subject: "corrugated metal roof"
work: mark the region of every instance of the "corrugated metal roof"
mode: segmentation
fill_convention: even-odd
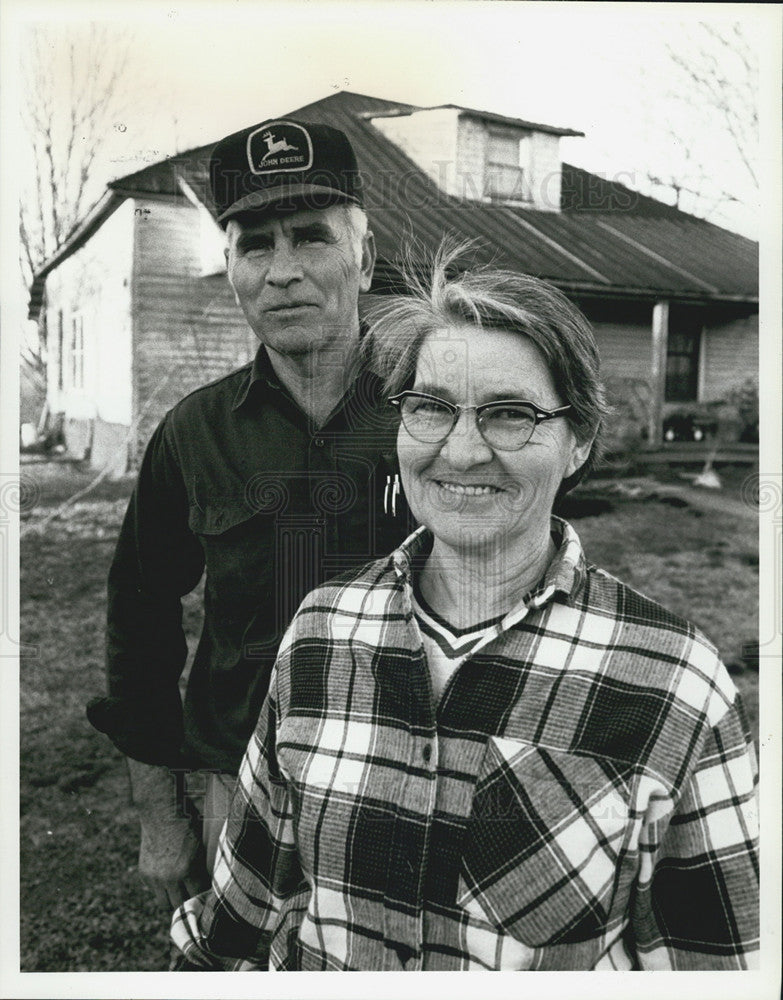
[[[505,265],[572,287],[600,287],[647,295],[665,294],[711,298],[755,298],[758,294],[758,244],[577,167],[563,163],[562,212],[545,212],[525,208],[458,200],[445,194],[394,144],[369,123],[366,114],[411,107],[344,92],[292,111],[292,117],[331,122],[349,134],[364,176],[372,179],[366,199],[381,256],[394,258],[399,252],[401,234],[410,232],[429,249],[435,246],[446,229],[465,239],[478,239],[486,244],[486,254]]]
[[[287,113],[304,121],[329,123],[345,131],[354,146],[365,186],[365,200],[379,252],[380,274],[388,274],[405,242],[412,240],[427,250],[435,249],[445,232],[480,243],[479,257],[545,278],[569,290],[636,297],[660,297],[755,301],[758,296],[758,244],[632,190],[621,184],[563,163],[561,212],[547,212],[521,207],[459,200],[446,194],[397,146],[370,123],[371,116],[411,113],[417,106],[344,91]],[[182,196],[177,177],[183,175],[190,186],[208,205],[207,170],[212,143],[145,168],[108,185],[115,194]]]

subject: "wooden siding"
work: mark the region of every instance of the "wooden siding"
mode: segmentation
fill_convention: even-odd
[[[612,410],[604,428],[605,442],[609,451],[622,451],[645,439],[655,410],[655,403],[652,393],[652,315],[648,322],[640,322],[640,316],[621,317],[626,322],[592,321],[600,356],[602,377],[605,383],[607,398]]]
[[[647,325],[595,322],[593,326],[600,355],[602,372],[605,378],[618,377],[648,380],[651,372],[652,330],[651,323]]]
[[[706,327],[702,339],[702,369],[701,400],[706,401],[722,399],[747,380],[752,379],[758,386],[759,357],[758,315],[721,324],[713,322]]]
[[[76,454],[82,454],[90,445],[93,421],[100,420],[129,427],[131,420],[131,325],[130,288],[132,269],[133,204],[129,202],[120,207],[83,247],[62,263],[47,279],[46,308],[49,358],[47,394],[51,412],[64,414],[67,439],[69,428],[71,441],[65,440]],[[73,387],[68,369],[71,322],[75,316],[82,316],[84,333],[84,388]],[[59,332],[61,314],[63,328],[62,341]]]
[[[134,344],[134,413],[138,422],[135,455],[137,462],[155,426],[169,408],[188,393],[246,363],[254,354],[258,343],[235,302],[225,274],[201,276],[199,212],[184,198],[170,201],[136,200],[133,300]]]

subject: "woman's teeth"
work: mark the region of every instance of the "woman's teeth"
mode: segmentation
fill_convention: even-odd
[[[485,485],[478,486],[474,485],[465,485],[439,481],[439,486],[443,489],[449,492],[460,495],[472,496],[487,495],[493,493],[500,492],[496,487]]]

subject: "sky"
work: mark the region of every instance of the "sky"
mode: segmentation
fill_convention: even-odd
[[[757,196],[737,165],[731,143],[702,107],[688,108],[688,91],[673,72],[666,45],[685,55],[696,46],[699,19],[726,30],[737,20],[765,58],[774,60],[774,10],[755,4],[602,4],[401,0],[337,3],[326,0],[174,2],[138,0],[133,4],[26,3],[5,0],[15,14],[24,59],[26,24],[48,25],[60,35],[81,29],[98,16],[106,34],[105,56],[95,73],[103,73],[120,51],[128,54],[118,96],[123,107],[94,176],[99,194],[104,182],[182,149],[209,143],[228,133],[344,89],[424,106],[452,103],[583,131],[586,138],[562,141],[563,159],[649,191],[646,172],[662,178],[681,168],[686,147],[711,166],[704,184],[728,189],[744,202],[715,220],[755,238]],[[728,59],[721,68],[730,80],[737,69]],[[680,134],[677,142],[668,133],[673,121]]]

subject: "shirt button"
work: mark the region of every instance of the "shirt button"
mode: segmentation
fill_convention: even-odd
[[[426,744],[422,750],[422,754],[423,758],[427,763],[431,758],[432,752],[432,748],[430,744]]]
[[[314,439],[314,443],[315,447],[319,448],[323,448],[325,444],[324,438],[318,437]]]

